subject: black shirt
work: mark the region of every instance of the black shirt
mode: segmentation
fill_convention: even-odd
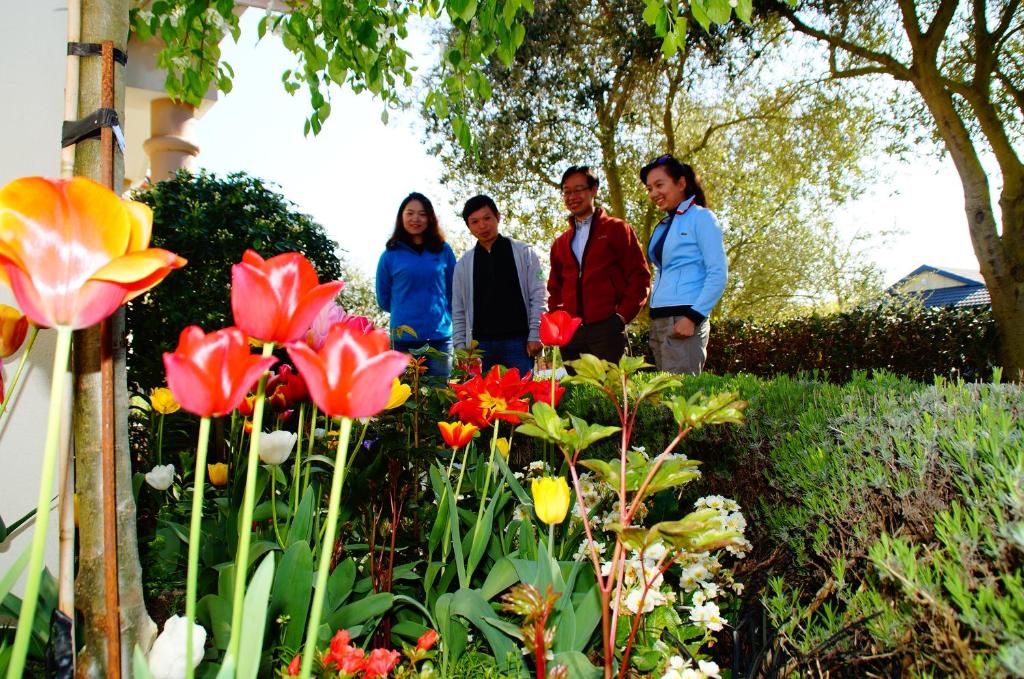
[[[499,340],[525,337],[530,332],[526,308],[521,292],[518,274],[510,240],[499,234],[489,251],[479,244],[475,245],[473,277],[473,337],[480,340]]]

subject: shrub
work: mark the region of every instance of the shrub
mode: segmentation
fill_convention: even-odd
[[[749,536],[756,545],[749,562],[735,576],[748,585],[747,613],[764,601],[777,634],[770,676],[809,675],[857,676],[891,674],[992,677],[1024,674],[1024,427],[1021,417],[1024,395],[1020,386],[939,381],[930,386],[881,371],[870,376],[856,372],[845,386],[801,375],[764,380],[748,375],[686,378],[683,392],[735,390],[748,402],[745,426],[699,430],[687,439],[683,452],[702,461],[703,479],[692,489],[695,494],[720,493],[751,509]],[[656,447],[672,425],[641,406],[634,443]],[[608,419],[593,395],[578,387],[566,396],[569,410],[596,422]]]
[[[997,356],[995,327],[988,307],[960,308],[927,308],[884,305],[823,316],[813,316],[770,322],[725,319],[713,323],[706,370],[717,374],[748,373],[764,377],[815,371],[834,383],[844,383],[857,371],[886,371],[928,382],[936,375],[973,380],[988,378]],[[649,351],[646,333],[639,333],[630,341],[635,350]]]

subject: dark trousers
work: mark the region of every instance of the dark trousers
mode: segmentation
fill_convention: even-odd
[[[571,341],[560,349],[563,360],[575,360],[585,353],[593,354],[599,358],[612,362],[617,363],[625,352],[626,344],[625,326],[621,318],[614,313],[610,318],[600,321],[582,325],[578,328]]]

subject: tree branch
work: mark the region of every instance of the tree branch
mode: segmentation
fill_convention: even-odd
[[[911,80],[912,73],[908,67],[890,54],[871,50],[840,35],[832,33],[810,26],[797,17],[794,11],[784,4],[778,4],[777,7],[780,14],[786,18],[797,31],[850,53],[865,60],[877,63],[893,76],[901,80]]]

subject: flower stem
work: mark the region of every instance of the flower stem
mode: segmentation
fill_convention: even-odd
[[[32,545],[21,609],[7,673],[7,679],[18,679],[22,677],[32,632],[41,580],[51,500],[54,493],[53,489],[64,398],[64,390],[73,330],[69,327],[58,327],[47,426]]]
[[[200,423],[199,438],[196,457],[196,464],[192,504],[189,538],[185,612],[186,619],[190,625],[195,624],[195,615],[197,595],[198,561],[203,509],[205,474],[210,428],[210,417],[202,417]],[[191,660],[193,656],[193,636],[191,626],[186,634],[185,671],[185,679],[193,679],[194,669]]]
[[[292,509],[291,516],[288,523],[290,528],[293,519],[298,509],[298,505],[300,500],[300,490],[299,486],[301,467],[302,448],[304,442],[303,437],[305,433],[304,419],[306,403],[301,403],[299,411],[299,418],[297,428],[296,456],[293,465],[293,474],[291,494],[292,494]]]
[[[325,533],[320,550],[316,584],[307,627],[306,638],[302,654],[300,679],[308,679],[311,674],[326,591],[337,525],[341,496],[347,464],[348,445],[351,433],[352,420],[346,417],[342,419],[335,466],[333,473]]]
[[[258,468],[259,436],[257,432],[261,431],[265,400],[266,372],[260,378],[253,414],[253,423],[248,456],[238,548],[236,553],[231,626],[231,635],[226,657],[237,665],[241,638],[242,615],[251,540],[252,522],[255,500],[256,473]],[[274,342],[268,342],[263,345],[263,357],[271,356],[273,350]]]
[[[481,528],[482,516],[488,496],[489,487],[493,469],[493,460],[497,446],[498,430],[499,426],[497,418],[493,422],[493,432],[490,447],[490,452],[483,492],[479,499],[480,501],[476,523],[474,527],[474,544],[478,537],[478,533]]]
[[[307,457],[306,465],[303,476],[302,490],[304,494],[304,490],[309,486],[310,471],[312,463],[310,459],[312,455],[315,437],[315,432],[318,413],[318,407],[314,404],[310,420],[310,424],[308,440]],[[325,431],[324,440],[326,441],[326,434],[329,427],[329,420],[325,420]]]
[[[165,413],[159,413],[160,417],[159,416],[157,439],[157,463],[158,465],[162,464],[162,443],[164,427]]]
[[[20,377],[22,373],[28,357],[39,330],[37,326],[31,323],[29,334],[27,339],[12,380],[7,384],[6,391],[7,396],[0,403],[0,418],[6,411],[9,403],[13,398]]]
[[[271,488],[270,495],[272,520],[275,536],[279,545],[280,545],[283,551],[286,548],[279,529],[276,508],[276,475],[279,468],[275,467],[270,470],[271,480]]]

